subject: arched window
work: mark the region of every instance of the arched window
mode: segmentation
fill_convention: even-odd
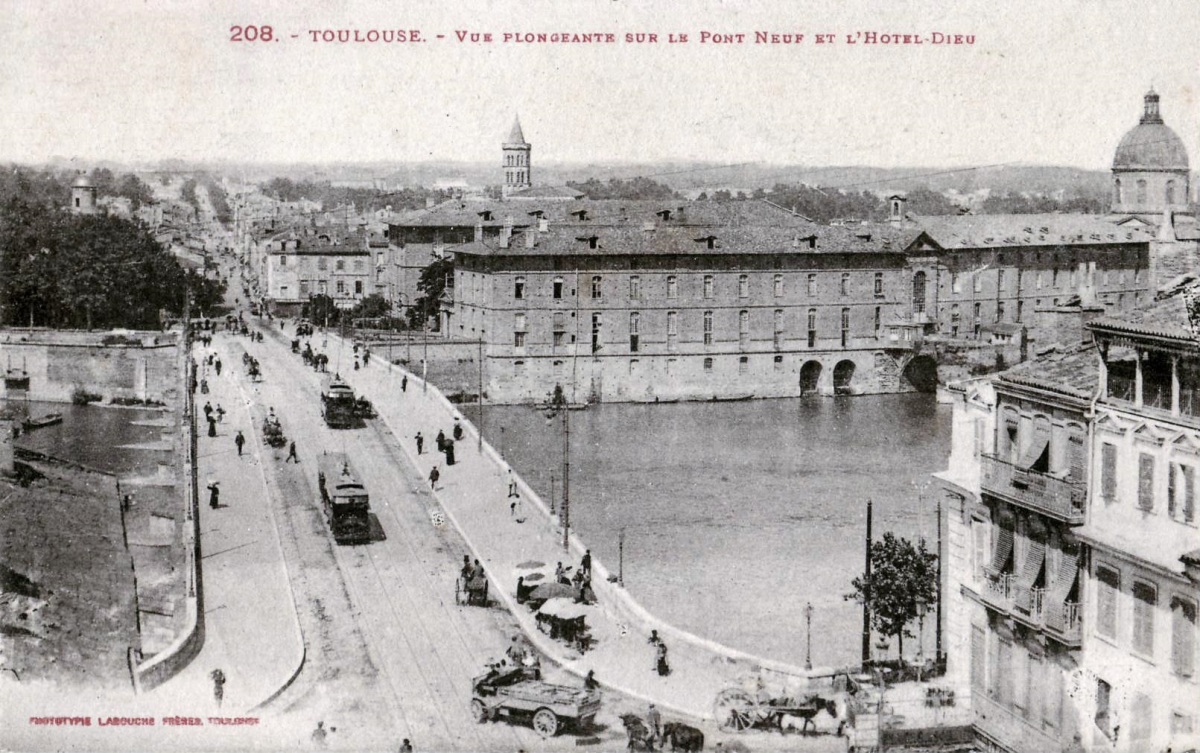
[[[1174,204],[1176,200],[1176,184],[1174,180],[1168,180],[1166,186],[1165,195],[1166,203],[1170,205]]]
[[[926,273],[923,271],[917,271],[913,277],[913,295],[912,300],[914,313],[924,313],[926,306]]]
[[[1136,203],[1143,206],[1146,202],[1147,196],[1147,182],[1143,179],[1139,179],[1136,183]]]
[[[1119,205],[1123,203],[1122,188],[1121,180],[1118,177],[1114,182],[1114,204]]]

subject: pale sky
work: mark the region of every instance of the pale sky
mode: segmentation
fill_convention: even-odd
[[[1152,83],[1162,97],[1162,113],[1188,147],[1193,169],[1200,165],[1200,3],[1193,0],[890,0],[758,2],[659,2],[612,0],[304,2],[56,1],[14,0],[0,16],[0,159],[33,163],[53,156],[136,161],[169,158],[275,162],[494,160],[517,111],[537,160],[614,162],[681,159],[814,165],[947,166],[1021,162],[1108,169],[1117,141],[1140,117],[1143,95]],[[657,44],[516,44],[499,41],[504,32],[655,32]],[[313,44],[309,29],[417,29],[429,40],[418,44]],[[975,34],[974,46],[847,45],[845,36],[856,31]],[[230,42],[230,26],[269,23],[282,42]],[[755,30],[806,34],[801,45],[754,45]],[[701,44],[701,31],[747,34],[744,44]],[[455,30],[492,32],[494,43],[459,44]],[[687,44],[667,44],[671,32],[689,34]],[[815,45],[817,33],[835,34],[835,43]]]

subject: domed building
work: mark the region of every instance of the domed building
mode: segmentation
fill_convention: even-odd
[[[94,214],[98,211],[96,201],[97,189],[87,175],[81,173],[72,184],[71,193],[71,211],[78,214]]]
[[[1113,162],[1112,213],[1124,215],[1138,215],[1152,223],[1159,223],[1165,210],[1184,211],[1188,210],[1189,188],[1189,162],[1186,148],[1179,136],[1164,122],[1159,110],[1159,95],[1151,89],[1144,97],[1144,111],[1139,124],[1125,134],[1117,146]]]

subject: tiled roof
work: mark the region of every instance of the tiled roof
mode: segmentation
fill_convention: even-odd
[[[535,186],[508,194],[510,199],[539,199],[543,198],[558,199],[579,199],[587,196],[584,192],[565,186]]]
[[[1200,329],[1200,313],[1197,309],[1197,297],[1200,293],[1200,284],[1193,283],[1175,290],[1168,295],[1144,308],[1133,310],[1118,316],[1101,317],[1089,323],[1090,327],[1133,334],[1195,342],[1197,333]]]
[[[509,216],[517,227],[535,224],[541,217],[552,223],[583,222],[604,224],[631,223],[639,226],[647,222],[668,226],[689,226],[693,227],[759,225],[795,227],[812,225],[811,221],[771,203],[757,200],[729,201],[691,201],[683,199],[641,200],[608,199],[598,200],[584,198],[575,201],[489,200],[450,200],[429,208],[394,214],[389,221],[390,225],[428,227],[444,226],[474,226],[481,218],[481,213],[489,212],[492,219],[484,222],[486,227],[500,227]],[[579,212],[584,212],[585,220],[580,220]]]
[[[883,227],[873,227],[868,235],[860,228],[832,227],[813,224],[795,228],[746,225],[710,228],[660,226],[643,228],[632,224],[604,225],[585,223],[551,225],[548,232],[528,230],[514,234],[508,248],[501,248],[498,239],[470,243],[452,248],[455,253],[500,256],[688,255],[802,253],[902,253],[921,234],[917,231]],[[534,233],[536,245],[528,248],[526,233]],[[815,238],[815,246],[810,245],[809,238]]]
[[[1089,344],[1066,349],[1057,348],[1050,352],[1019,364],[999,374],[999,381],[1039,388],[1082,399],[1091,399],[1099,388],[1100,368],[1100,358],[1096,346]]]
[[[1148,242],[1153,239],[1148,233],[1132,228],[1120,228],[1109,222],[1091,215],[1043,213],[1039,214],[996,215],[969,215],[916,217],[912,220],[944,248],[953,249],[995,247],[1081,245],[1138,242]]]

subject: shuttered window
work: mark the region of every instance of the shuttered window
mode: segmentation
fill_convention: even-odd
[[[1103,499],[1108,503],[1114,502],[1116,497],[1117,485],[1116,471],[1117,467],[1117,447],[1110,443],[1103,443],[1101,454],[1101,491]]]
[[[1116,639],[1117,631],[1117,613],[1118,597],[1120,586],[1120,576],[1118,572],[1107,567],[1099,566],[1096,571],[1097,575],[1097,618],[1096,627],[1097,633],[1111,639]]]
[[[1069,478],[1072,482],[1081,483],[1085,481],[1085,464],[1086,454],[1083,435],[1073,434],[1068,437],[1068,446]]]
[[[985,688],[986,665],[986,646],[984,629],[978,626],[971,626],[971,655],[970,678],[972,687],[981,690]]]
[[[1187,677],[1192,676],[1195,668],[1197,608],[1194,602],[1175,597],[1171,601],[1172,631],[1172,668],[1176,674]]]
[[[1154,615],[1156,604],[1156,592],[1155,587],[1147,583],[1135,581],[1133,585],[1133,629],[1132,642],[1134,650],[1146,656],[1153,656],[1154,648]]]
[[[1148,511],[1153,510],[1154,496],[1154,472],[1155,460],[1153,455],[1146,453],[1139,453],[1138,498],[1138,508]]]

